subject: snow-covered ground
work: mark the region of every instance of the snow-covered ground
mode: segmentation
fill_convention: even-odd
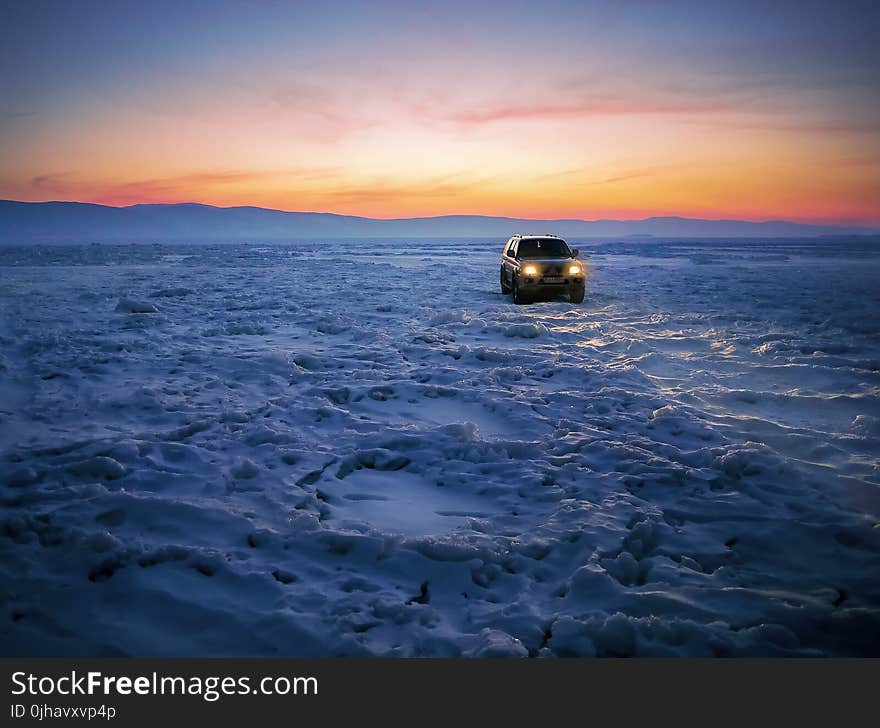
[[[587,297],[580,307],[561,301],[518,307],[498,292],[498,241],[310,242],[287,246],[109,246],[0,248],[0,643],[4,655],[263,655],[508,656],[637,655],[880,655],[880,245],[854,242],[578,243],[592,265]]]

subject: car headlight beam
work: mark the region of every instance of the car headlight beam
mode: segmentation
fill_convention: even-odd
[[[537,276],[538,272],[538,267],[532,264],[528,264],[523,267],[522,270],[523,275],[528,276]]]
[[[582,269],[580,265],[576,263],[574,263],[569,266],[568,271],[568,275],[573,276],[582,274]]]

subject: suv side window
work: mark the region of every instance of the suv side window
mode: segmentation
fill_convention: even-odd
[[[509,257],[516,258],[517,240],[514,240],[510,246],[509,246],[507,254]]]

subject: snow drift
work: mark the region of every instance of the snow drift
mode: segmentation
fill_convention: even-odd
[[[269,246],[116,246],[1,248],[0,308],[0,640],[5,655],[365,655],[401,656],[880,655],[880,443],[880,258],[877,247],[822,243],[619,243],[581,247],[593,268],[584,305],[551,302],[516,308],[497,291],[498,251],[481,244],[400,241]]]

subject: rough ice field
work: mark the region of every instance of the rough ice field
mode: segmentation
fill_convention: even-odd
[[[273,246],[103,246],[0,248],[0,642],[4,655],[381,655],[385,656],[880,655],[880,245],[854,242],[579,243],[592,267],[586,302],[579,307],[560,301],[517,307],[498,292],[498,241],[345,242]]]

